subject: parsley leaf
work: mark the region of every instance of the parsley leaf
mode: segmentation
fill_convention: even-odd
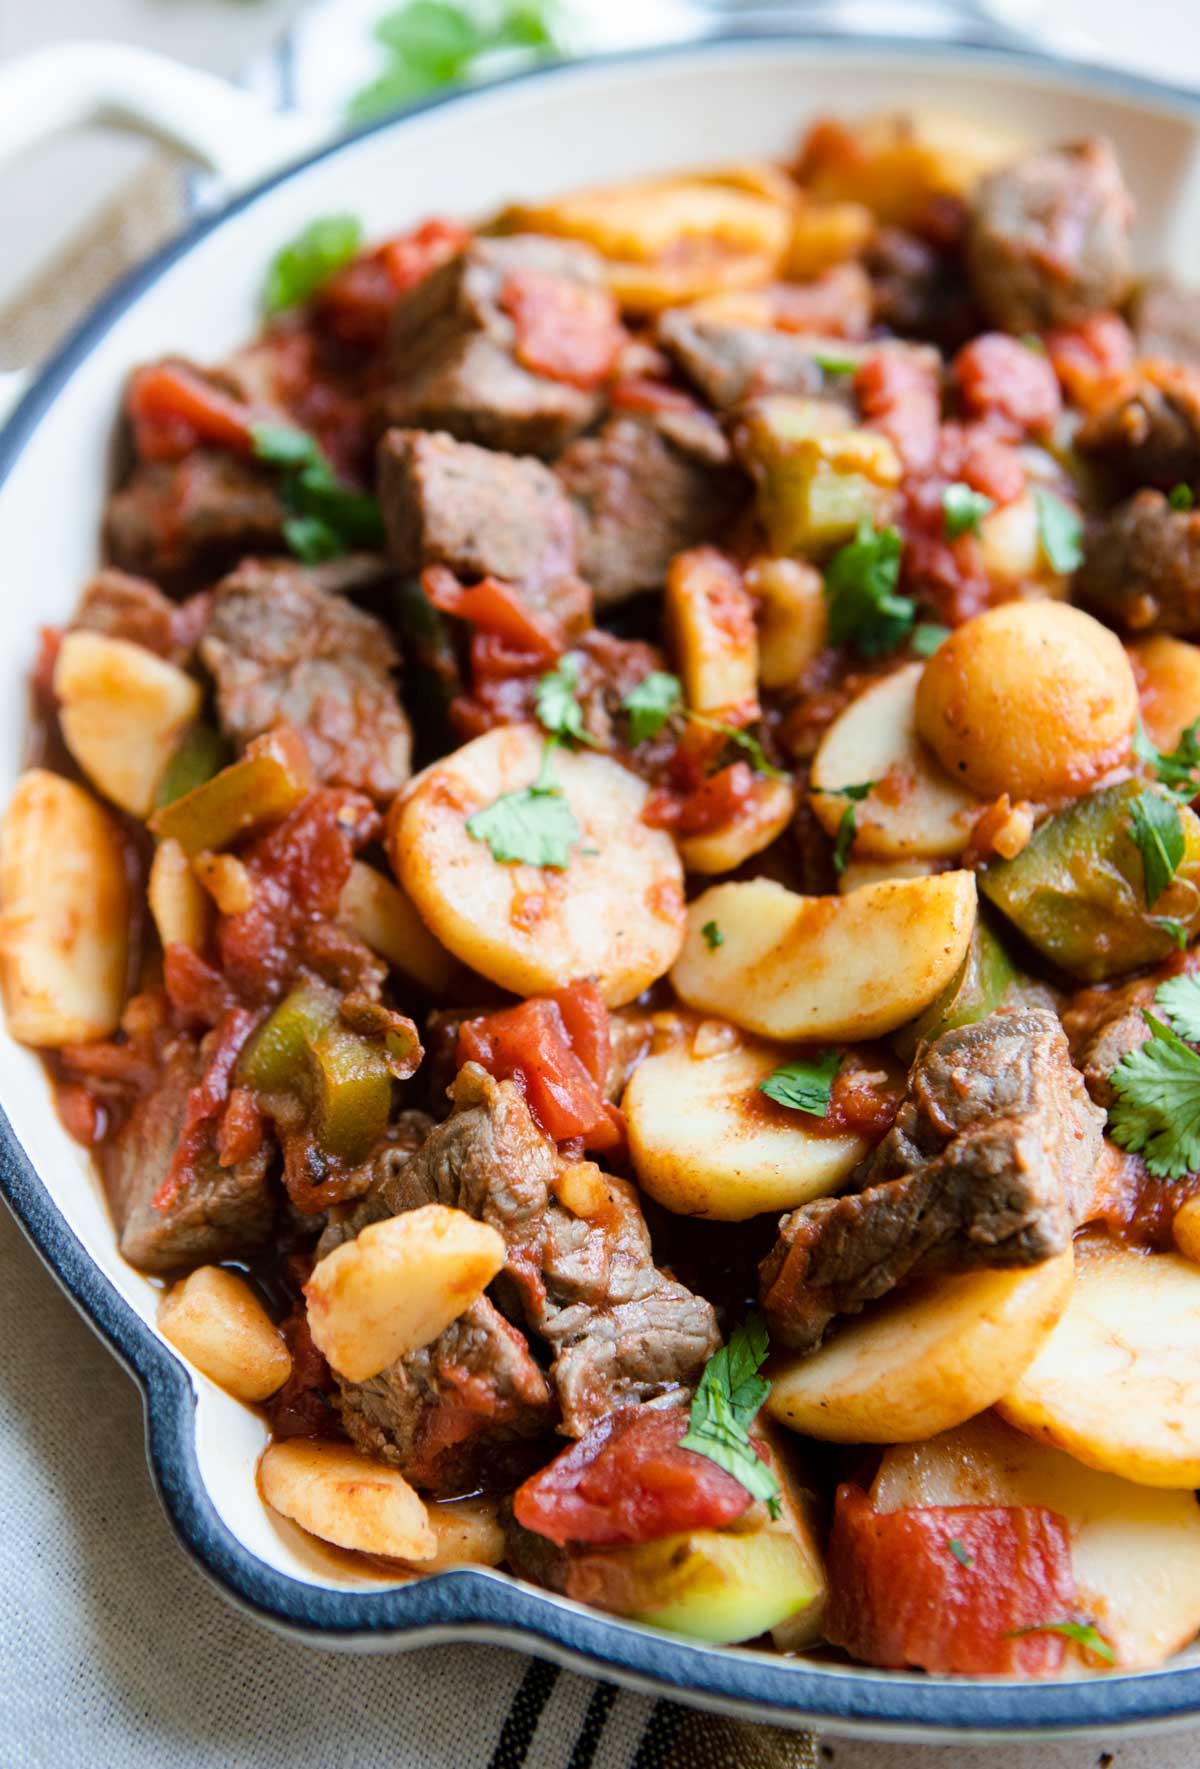
[[[1185,853],[1185,840],[1177,804],[1156,792],[1143,791],[1130,803],[1131,833],[1141,851],[1147,906],[1152,907],[1169,885]]]
[[[701,927],[701,933],[706,945],[710,951],[717,950],[724,942],[724,935],[715,920],[710,920]]]
[[[495,861],[516,862],[562,870],[568,867],[571,847],[581,839],[582,830],[562,790],[554,778],[551,764],[554,739],[547,742],[538,779],[530,786],[506,793],[467,819],[466,830],[473,839],[487,842]]]
[[[1195,720],[1181,733],[1175,749],[1169,752],[1160,752],[1147,736],[1139,718],[1135,726],[1133,748],[1136,756],[1153,770],[1158,780],[1186,804],[1200,792],[1200,780],[1196,776],[1200,766],[1200,743],[1197,738],[1200,719]]]
[[[923,658],[929,658],[950,635],[950,629],[937,623],[919,623],[913,630],[911,637],[911,647],[916,655]]]
[[[297,427],[265,423],[255,426],[252,434],[256,458],[281,470],[280,494],[289,518],[284,523],[284,537],[292,551],[306,563],[316,563],[353,549],[381,547],[385,535],[380,510],[375,498],[340,481],[312,436]]]
[[[1056,573],[1067,575],[1076,570],[1083,559],[1083,523],[1079,514],[1054,493],[1041,486],[1034,486],[1039,541],[1046,560]]]
[[[267,315],[274,315],[304,303],[335,273],[356,257],[362,248],[364,237],[362,225],[356,216],[346,213],[317,218],[277,253],[269,266],[263,290],[262,303]]]
[[[780,1486],[773,1472],[759,1457],[747,1433],[770,1389],[770,1384],[757,1373],[768,1352],[767,1329],[761,1317],[755,1313],[731,1335],[728,1344],[715,1353],[705,1367],[691,1405],[688,1430],[680,1445],[702,1454],[735,1477],[754,1497],[765,1501],[773,1518],[781,1515]]]
[[[1014,1639],[1042,1633],[1053,1633],[1063,1636],[1090,1651],[1107,1662],[1116,1664],[1116,1653],[1113,1647],[1097,1630],[1093,1624],[1063,1620],[1031,1625],[1008,1631],[1004,1638]]]
[[[1172,977],[1159,986],[1155,994],[1155,1000],[1173,1029],[1180,1037],[1193,1042],[1200,1042],[1200,976],[1187,974]]]
[[[1200,1056],[1159,1019],[1143,1009],[1144,1017],[1153,1034],[1149,1041],[1124,1056],[1111,1074],[1111,1084],[1117,1097],[1109,1112],[1109,1132],[1120,1147],[1143,1154],[1148,1171],[1155,1177],[1176,1179],[1200,1169]]]
[[[561,658],[555,669],[542,675],[537,685],[535,700],[536,716],[543,729],[552,735],[591,745],[595,742],[584,726],[582,708],[576,696],[580,668],[578,656],[569,652]]]
[[[622,708],[629,716],[630,740],[635,746],[658,735],[670,718],[682,709],[682,685],[677,677],[664,671],[652,671],[623,698]]]
[[[856,537],[835,553],[824,574],[830,642],[836,645],[851,644],[863,658],[875,658],[895,650],[907,636],[915,620],[915,604],[897,593],[902,549],[901,533],[894,527],[876,529],[865,519],[860,525]]]
[[[1192,488],[1187,483],[1180,483],[1175,485],[1169,493],[1168,500],[1171,509],[1178,512],[1189,512],[1194,507],[1195,499]]]
[[[948,1542],[949,1551],[964,1568],[971,1569],[974,1565],[974,1560],[959,1538],[950,1538]]]
[[[981,521],[994,507],[994,500],[963,482],[956,481],[946,486],[942,498],[945,538],[953,540],[967,533],[979,534]]]
[[[828,1116],[832,1085],[841,1064],[841,1052],[827,1049],[815,1062],[799,1060],[780,1066],[759,1084],[759,1090],[776,1102],[791,1109],[822,1118]]]

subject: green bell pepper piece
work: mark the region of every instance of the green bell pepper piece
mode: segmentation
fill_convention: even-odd
[[[167,806],[199,787],[221,771],[232,759],[230,746],[224,737],[212,726],[202,722],[192,726],[182,737],[160,781],[156,796],[156,809]]]
[[[238,1061],[237,1078],[240,1084],[265,1092],[297,1092],[305,1084],[305,1053],[338,1021],[338,999],[334,992],[314,983],[305,983],[290,992],[244,1046]]]
[[[176,839],[189,855],[223,849],[240,836],[281,819],[299,804],[312,787],[312,766],[301,738],[286,726],[252,740],[241,758],[170,803],[161,805],[148,824],[155,836]]]
[[[371,1041],[340,1026],[333,1026],[319,1037],[306,1054],[314,1128],[323,1151],[351,1166],[365,1160],[387,1129],[392,1104],[392,1072],[383,1044]]]
[[[893,1035],[893,1047],[902,1061],[911,1062],[920,1043],[934,1040],[946,1032],[982,1020],[1001,1006],[1019,979],[1019,973],[981,909],[977,914],[967,954],[956,975],[919,1017]]]

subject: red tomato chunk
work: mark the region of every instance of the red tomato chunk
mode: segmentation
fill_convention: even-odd
[[[956,356],[952,368],[966,413],[990,424],[997,433],[1014,440],[1027,433],[1046,435],[1051,432],[1061,412],[1061,397],[1055,369],[1048,355],[1001,333],[987,333],[971,341]]]
[[[510,273],[501,290],[500,303],[515,323],[517,359],[530,371],[589,390],[602,384],[613,374],[627,336],[618,321],[615,301],[607,291],[531,267]]]
[[[463,1023],[458,1034],[457,1063],[478,1062],[498,1079],[516,1079],[534,1114],[549,1136],[559,1142],[581,1137],[585,1147],[600,1151],[617,1147],[623,1140],[620,1116],[604,1097],[603,1089],[608,1063],[608,1021],[603,1001],[594,983],[579,983],[550,997],[535,997],[511,1008]]]

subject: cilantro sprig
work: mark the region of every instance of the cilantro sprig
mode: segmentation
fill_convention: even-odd
[[[1155,791],[1140,792],[1130,805],[1130,831],[1141,853],[1147,906],[1152,908],[1170,884],[1185,854],[1186,844],[1178,806],[1174,800]]]
[[[928,659],[950,635],[950,628],[937,623],[927,622],[917,624],[911,635],[911,648],[918,657]]]
[[[797,1060],[777,1068],[759,1084],[759,1090],[774,1101],[788,1108],[821,1118],[828,1116],[833,1084],[841,1063],[841,1052],[827,1049],[814,1061]]]
[[[667,672],[653,671],[633,687],[622,700],[622,710],[628,715],[630,740],[635,746],[658,735],[672,718],[678,715],[697,725],[722,735],[746,754],[755,771],[772,778],[786,777],[767,758],[760,741],[749,732],[709,715],[690,710],[684,705],[682,685],[678,677]]]
[[[767,1328],[761,1316],[755,1314],[731,1334],[728,1343],[708,1360],[691,1405],[688,1430],[680,1445],[708,1458],[739,1481],[753,1497],[764,1500],[773,1519],[781,1513],[781,1490],[776,1476],[755,1450],[748,1431],[769,1392],[771,1384],[757,1374],[769,1350]]]
[[[1200,978],[1187,974],[1166,980],[1155,993],[1155,1002],[1170,1023],[1143,1009],[1143,1015],[1152,1035],[1143,1045],[1123,1056],[1109,1078],[1116,1098],[1109,1112],[1109,1131],[1118,1146],[1143,1155],[1148,1171],[1157,1178],[1177,1179],[1200,1169],[1200,1056],[1185,1039],[1200,1040]]]
[[[864,800],[879,782],[871,781],[834,788],[827,787],[818,789],[826,796],[843,798],[847,801],[839,821],[835,837],[833,860],[834,872],[840,877],[847,867],[857,832],[857,804]]]
[[[583,710],[577,697],[580,675],[580,659],[575,653],[566,653],[554,669],[540,676],[535,693],[535,711],[538,722],[547,733],[553,736],[593,746],[596,741],[585,728]]]
[[[315,218],[299,234],[280,249],[270,263],[263,288],[262,305],[267,315],[272,316],[303,304],[333,275],[358,255],[364,243],[362,222],[354,214],[344,213]]]
[[[570,849],[582,838],[582,830],[553,772],[554,737],[547,739],[538,776],[532,785],[505,793],[466,820],[466,830],[473,839],[488,843],[493,859],[503,863],[522,863],[564,871],[570,862]]]
[[[370,549],[382,546],[384,535],[382,516],[375,498],[340,481],[314,438],[304,430],[288,425],[264,423],[256,425],[252,433],[256,459],[281,470],[280,495],[288,514],[283,527],[284,538],[291,551],[305,563],[316,564],[357,548]]]
[[[473,77],[483,59],[500,51],[517,52],[524,60],[545,58],[562,51],[555,0],[482,0],[470,5],[451,4],[448,0],[410,0],[386,13],[374,26],[374,34],[387,56],[380,74],[354,96],[349,107],[352,120],[366,120],[409,105],[431,93]]]
[[[950,541],[968,533],[979,534],[981,521],[995,507],[994,500],[964,482],[957,481],[945,486],[942,498],[944,535]]]
[[[1135,727],[1133,748],[1137,758],[1150,768],[1158,781],[1182,803],[1188,803],[1200,793],[1200,742],[1197,738],[1200,719],[1194,721],[1182,731],[1175,748],[1168,752],[1161,751],[1151,742],[1139,718]]]
[[[1036,511],[1038,536],[1042,551],[1052,570],[1061,575],[1068,575],[1078,568],[1083,558],[1083,523],[1079,514],[1054,493],[1042,486],[1036,486],[1033,493]]]
[[[874,528],[869,521],[862,521],[854,539],[835,552],[824,573],[829,641],[835,645],[849,645],[863,657],[871,660],[895,650],[908,636],[916,620],[916,604],[897,592],[903,543],[896,527]]]

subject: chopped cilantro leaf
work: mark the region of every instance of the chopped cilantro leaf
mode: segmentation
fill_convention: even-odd
[[[715,950],[724,943],[724,934],[715,920],[710,920],[701,927],[701,933],[706,945],[710,951]]]
[[[1113,1647],[1097,1630],[1093,1624],[1064,1620],[1031,1625],[1009,1631],[1004,1637],[1012,1639],[1043,1633],[1054,1633],[1069,1639],[1109,1663],[1116,1663],[1116,1653]]]
[[[945,538],[953,540],[967,533],[979,534],[981,521],[994,507],[994,500],[963,482],[957,481],[946,486],[942,500]]]
[[[1200,1042],[1200,976],[1186,974],[1173,977],[1161,984],[1156,991],[1155,1000],[1173,1029],[1181,1038],[1194,1042]]]
[[[827,1050],[814,1062],[798,1060],[777,1068],[759,1084],[759,1090],[781,1105],[810,1115],[824,1118],[828,1115],[832,1086],[841,1062],[841,1053],[836,1050]]]
[[[1157,1178],[1176,1178],[1200,1170],[1200,1056],[1157,1017],[1143,1010],[1152,1035],[1149,1041],[1122,1057],[1109,1079],[1117,1097],[1109,1112],[1109,1132],[1120,1147],[1143,1155],[1148,1171]]]
[[[259,461],[282,468],[298,470],[316,463],[322,458],[318,444],[309,433],[297,427],[263,422],[255,426],[252,432],[254,452]]]
[[[293,516],[284,521],[282,534],[290,551],[304,564],[316,565],[337,557],[345,551],[342,542],[336,531],[325,521],[316,516]]]
[[[373,497],[339,481],[312,435],[296,427],[265,423],[257,425],[252,432],[256,458],[281,470],[280,495],[289,517],[284,526],[284,537],[292,551],[308,564],[335,557],[351,548],[373,548],[383,543],[383,525],[378,503]]]
[[[813,355],[812,361],[825,374],[837,377],[851,375],[857,372],[860,365],[859,360],[831,352],[818,352]]]
[[[268,315],[274,315],[304,303],[335,273],[356,257],[362,248],[364,235],[361,223],[353,214],[337,214],[314,219],[304,230],[277,253],[268,270],[263,292],[263,307]]]
[[[1169,493],[1168,500],[1171,509],[1180,512],[1190,511],[1194,507],[1195,499],[1192,487],[1185,483],[1180,483],[1175,485]]]
[[[666,672],[652,671],[626,695],[622,703],[623,710],[629,715],[630,741],[636,745],[657,736],[671,717],[682,709],[682,687],[678,678]]]
[[[1042,552],[1054,572],[1064,575],[1074,572],[1083,560],[1083,524],[1079,514],[1054,493],[1041,486],[1034,486],[1038,534]]]
[[[919,623],[913,630],[911,637],[911,646],[916,655],[923,658],[929,658],[950,635],[950,629],[938,623]]]
[[[1180,951],[1186,950],[1190,936],[1187,925],[1175,918],[1164,916],[1151,916],[1150,922],[1171,938]]]
[[[535,700],[536,716],[543,729],[552,735],[594,745],[594,740],[584,726],[582,708],[576,696],[579,679],[579,657],[575,654],[569,653],[562,657],[555,669],[542,675],[537,685]]]
[[[746,753],[754,770],[771,778],[781,779],[786,777],[783,772],[768,761],[760,741],[747,731],[703,714],[690,712],[686,715],[692,722],[722,734]]]
[[[835,553],[824,574],[830,641],[836,645],[850,645],[864,658],[876,658],[894,650],[905,640],[915,621],[915,604],[897,593],[903,540],[895,527],[876,529],[866,520],[860,524],[856,537]]]
[[[832,859],[835,872],[840,876],[847,866],[857,833],[856,811],[855,806],[867,797],[877,783],[873,781],[834,788],[822,788],[822,792],[831,797],[843,797],[848,801],[839,820]]]
[[[974,1565],[974,1560],[959,1538],[950,1538],[948,1543],[949,1551],[964,1568],[971,1569]]]
[[[1177,805],[1168,798],[1154,791],[1143,791],[1130,803],[1131,833],[1141,851],[1147,906],[1152,907],[1169,885],[1185,853],[1185,840]]]
[[[1152,769],[1157,779],[1185,804],[1200,792],[1200,743],[1197,738],[1200,719],[1194,721],[1182,731],[1175,749],[1169,752],[1160,752],[1147,736],[1139,718],[1134,730],[1133,749],[1138,758]]]
[[[466,828],[470,837],[487,843],[495,861],[514,862],[562,870],[568,867],[571,847],[581,839],[582,831],[564,794],[554,778],[551,765],[553,741],[548,740],[538,778],[532,785],[506,793],[467,819]]]
[[[759,1457],[747,1433],[770,1389],[770,1384],[757,1374],[768,1353],[767,1329],[761,1317],[755,1313],[731,1335],[727,1344],[714,1354],[705,1367],[691,1405],[688,1430],[680,1445],[704,1456],[732,1475],[755,1497],[765,1501],[772,1518],[781,1515],[780,1486],[773,1472]]]

